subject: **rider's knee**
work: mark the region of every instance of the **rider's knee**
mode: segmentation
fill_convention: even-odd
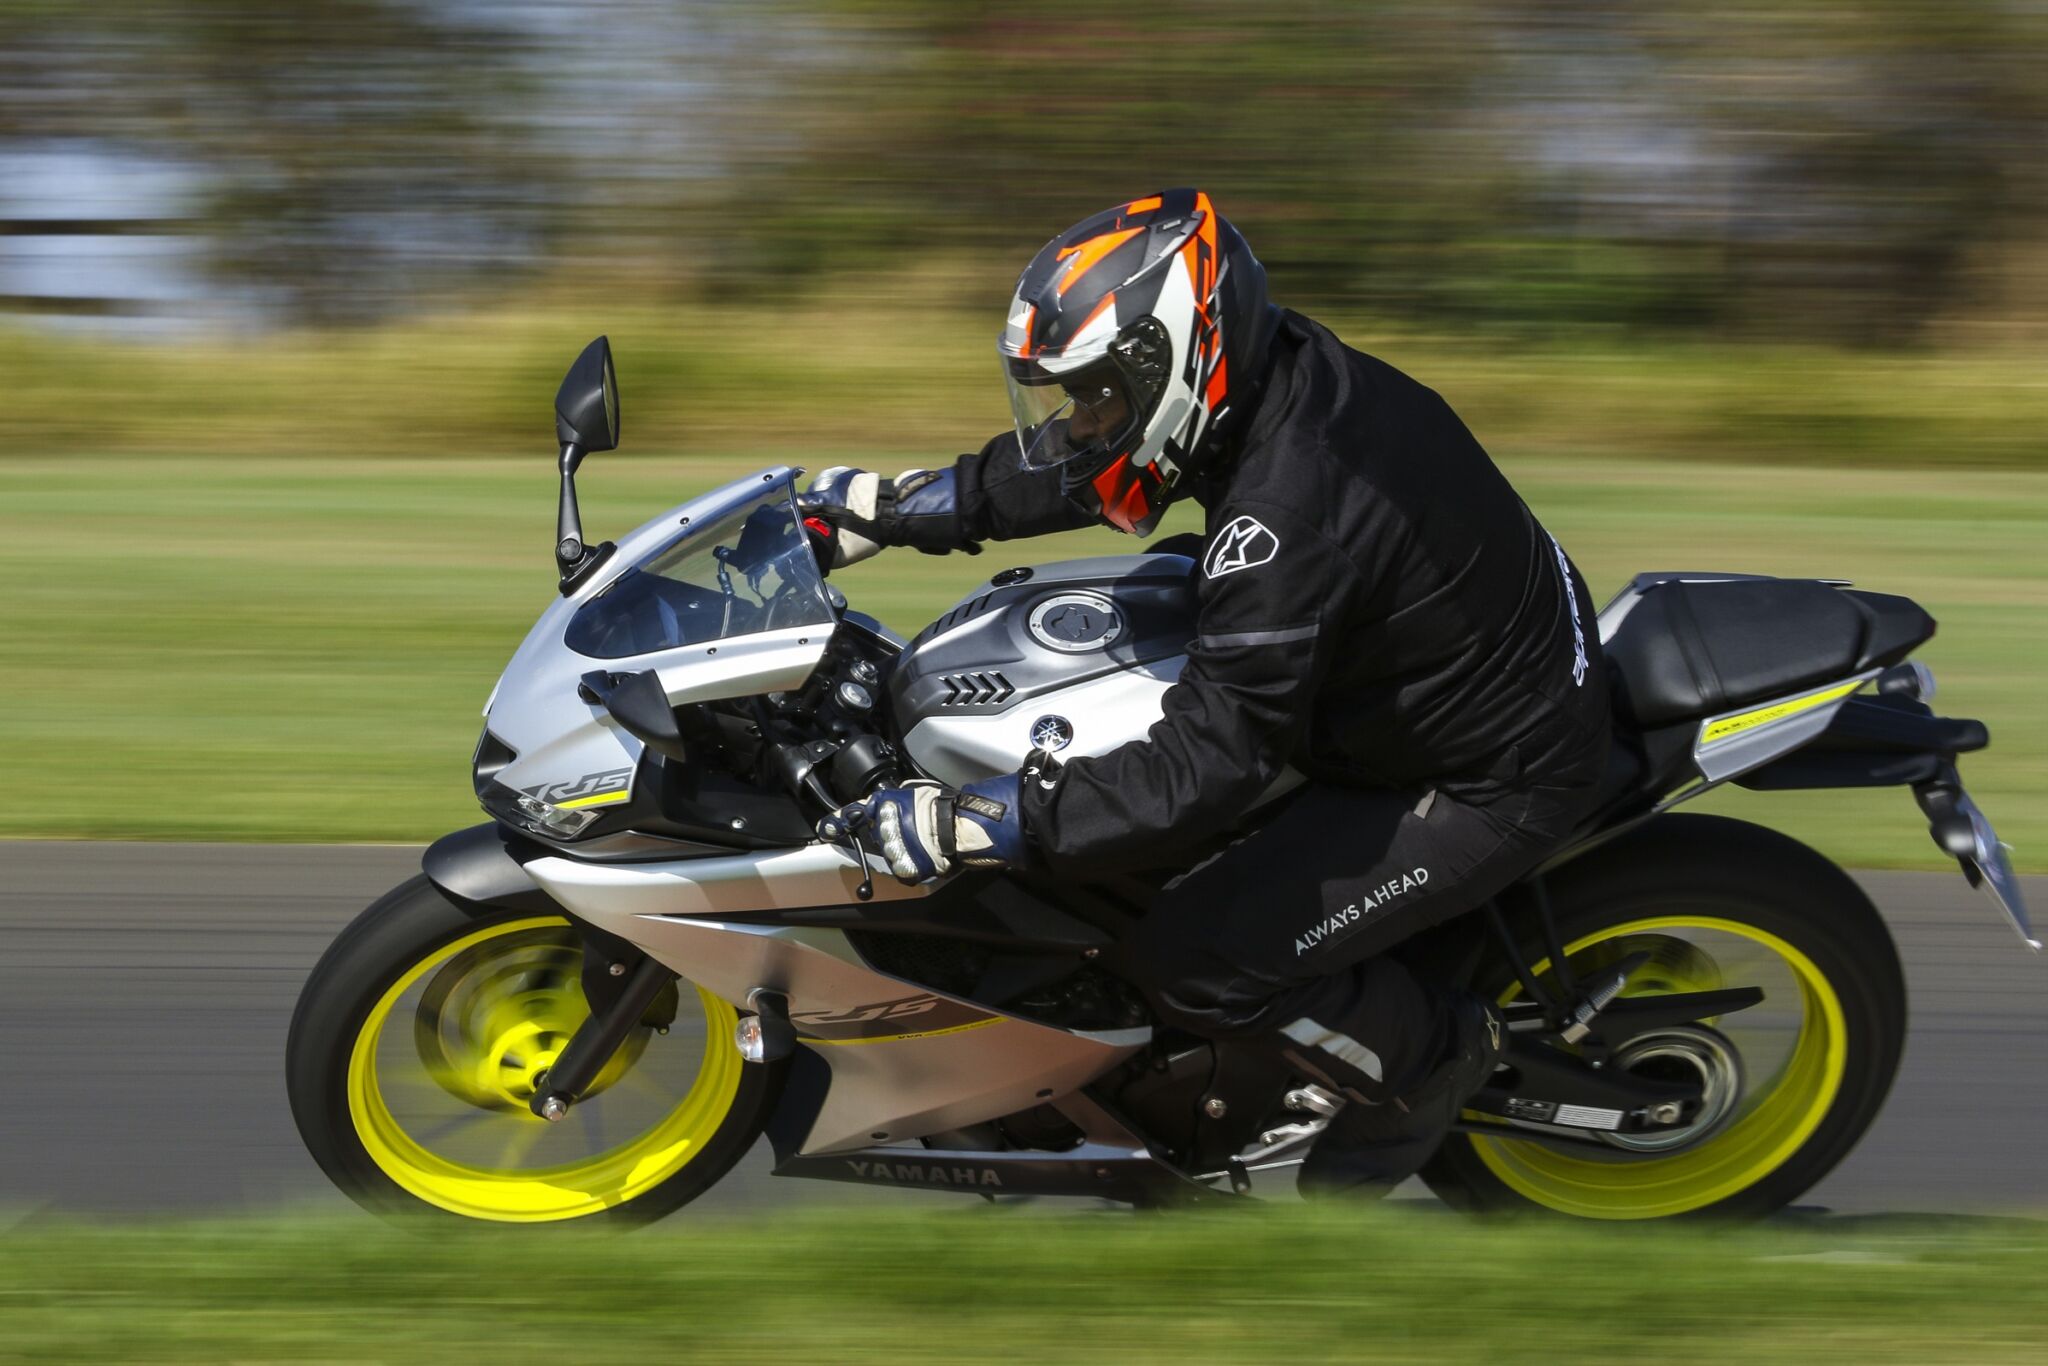
[[[1208,1038],[1225,1038],[1259,1033],[1269,1027],[1276,1002],[1285,994],[1286,988],[1265,981],[1200,946],[1182,942],[1133,947],[1157,949],[1132,955],[1130,975],[1164,1025]]]

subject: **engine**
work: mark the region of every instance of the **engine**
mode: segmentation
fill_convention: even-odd
[[[1015,770],[1031,748],[1043,748],[1066,757],[1101,754],[1142,736],[1160,716],[1160,697],[1179,675],[1197,618],[1192,560],[1173,554],[1085,559],[1002,571],[923,630],[896,663],[889,685],[893,710],[909,755],[925,772],[954,785]]]

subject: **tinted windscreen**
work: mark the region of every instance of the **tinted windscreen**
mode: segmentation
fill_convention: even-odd
[[[564,640],[573,651],[596,658],[614,659],[789,627],[830,623],[833,617],[821,577],[793,504],[790,484],[783,480],[770,493],[726,513],[687,527],[673,540],[636,563],[572,615]]]

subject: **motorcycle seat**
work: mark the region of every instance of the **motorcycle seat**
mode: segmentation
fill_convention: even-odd
[[[1897,663],[1934,634],[1935,620],[1909,598],[1847,589],[1817,580],[1751,578],[1722,581],[1663,581],[1647,587],[1605,644],[1619,716],[1643,728],[1710,715]]]

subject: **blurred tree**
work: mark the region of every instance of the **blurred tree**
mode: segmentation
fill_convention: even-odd
[[[713,279],[752,290],[949,251],[998,252],[1019,265],[1042,238],[1088,211],[1165,184],[1201,183],[1247,227],[1285,296],[1308,306],[1357,305],[1453,324],[1723,326],[1896,341],[1955,299],[1970,252],[2011,232],[2039,234],[2036,150],[2044,125],[2038,18],[2018,7],[1898,0],[1557,5],[1548,0],[1313,0],[1256,9],[1220,0],[1100,5],[1048,0],[1026,7],[971,0],[821,0],[753,7],[758,22],[808,34],[839,59],[774,88],[752,107],[762,116],[707,220],[726,253]]]
[[[1199,182],[1245,225],[1288,302],[1405,315],[1435,326],[1677,328],[1899,342],[1970,296],[1987,257],[2038,250],[2048,221],[2039,148],[2048,129],[2048,87],[2038,79],[2048,8],[2015,0],[1306,0],[1252,7],[1235,0],[1038,0],[1029,6],[966,0],[588,0],[570,7],[538,0],[0,0],[0,144],[71,139],[163,155],[208,184],[203,232],[221,277],[259,309],[314,322],[365,317],[469,283],[606,273],[634,289],[762,297],[827,281],[891,293],[900,274],[935,258],[973,261],[986,283],[962,301],[993,312],[1013,270],[1048,236],[1082,214],[1153,188]]]
[[[361,319],[421,292],[539,258],[559,190],[531,132],[508,115],[533,83],[522,34],[483,23],[481,12],[395,0],[103,0],[88,6],[7,1],[0,17],[0,136],[147,148],[206,173],[205,236],[217,271],[263,313],[316,322]]]
[[[1467,167],[1432,164],[1427,150],[1456,148],[1458,114],[1477,72],[1469,56],[1442,40],[1436,4],[1361,5],[1320,0],[1254,10],[1224,1],[1102,7],[1055,0],[1027,7],[934,0],[783,4],[780,23],[821,28],[839,60],[774,93],[795,141],[758,142],[737,162],[718,216],[748,225],[724,244],[736,257],[722,276],[754,284],[763,276],[789,280],[933,252],[999,250],[1021,262],[1039,242],[1080,215],[1159,186],[1201,183],[1232,213],[1260,225],[1259,250],[1290,282],[1323,298],[1357,296],[1368,273],[1416,241],[1423,201],[1436,206],[1433,231],[1472,214],[1486,198]]]

